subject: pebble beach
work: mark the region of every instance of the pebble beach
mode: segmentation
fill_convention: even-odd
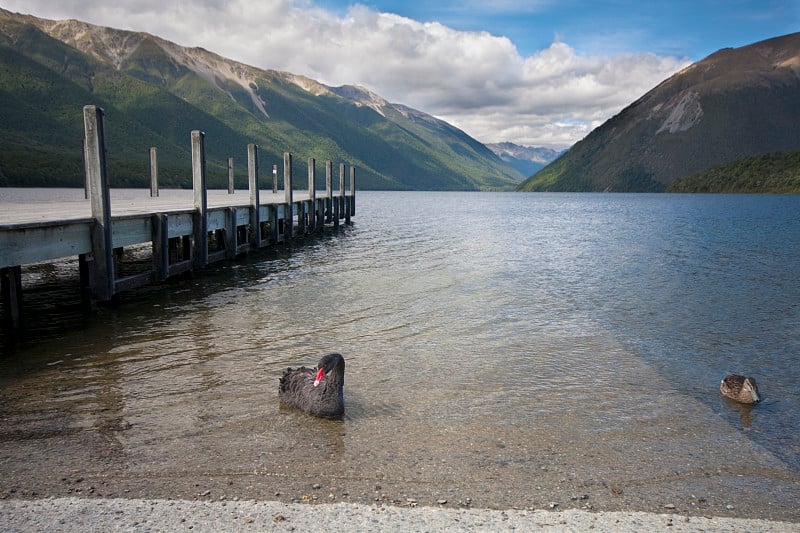
[[[430,507],[407,508],[392,506],[344,503],[326,504],[285,503],[270,501],[200,501],[149,499],[87,499],[69,497],[32,500],[12,499],[0,501],[0,530],[10,532],[129,531],[133,532],[188,531],[200,532],[239,531],[281,532],[366,531],[396,532],[405,531],[449,531],[480,532],[484,531],[603,532],[665,531],[674,532],[761,532],[788,533],[798,531],[800,524],[780,521],[719,517],[704,517],[638,512],[592,512],[580,510],[513,510],[457,509]]]

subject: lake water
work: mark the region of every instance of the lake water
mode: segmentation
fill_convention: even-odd
[[[224,480],[229,496],[435,504],[540,507],[556,500],[563,507],[662,509],[667,503],[687,512],[800,518],[800,196],[359,192],[353,226],[206,270],[195,277],[133,292],[87,316],[78,311],[71,296],[59,302],[50,284],[29,294],[29,337],[3,340],[7,356],[0,360],[0,402],[2,409],[0,477],[38,494],[57,493],[72,473],[106,483],[108,495],[117,490],[202,495],[210,479]],[[324,422],[279,406],[277,380],[286,366],[312,365],[329,350],[346,355],[345,420]],[[720,398],[719,379],[733,372],[755,376],[765,400],[751,409]],[[75,263],[66,262],[26,273],[29,284],[69,275]]]

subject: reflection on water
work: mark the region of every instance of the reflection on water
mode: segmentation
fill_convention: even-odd
[[[275,249],[211,269],[193,278],[139,291],[87,318],[70,308],[33,320],[36,337],[18,342],[2,363],[3,440],[20,450],[4,454],[7,465],[38,448],[27,441],[91,444],[52,460],[52,468],[98,463],[130,472],[220,472],[268,476],[312,476],[321,471],[336,478],[477,484],[501,501],[505,490],[529,491],[530,482],[558,469],[557,481],[602,485],[616,476],[664,480],[743,465],[748,472],[800,468],[799,416],[800,286],[794,268],[800,261],[800,199],[793,197],[626,195],[534,195],[455,193],[361,193],[355,225],[288,249]],[[339,350],[347,359],[344,421],[321,421],[278,405],[277,380],[286,366],[314,365],[322,353]],[[728,404],[717,394],[720,377],[733,371],[754,374],[769,400],[753,408]]]

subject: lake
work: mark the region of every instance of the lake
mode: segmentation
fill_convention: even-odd
[[[359,191],[354,225],[207,269],[196,276],[125,294],[115,303],[86,316],[76,304],[78,291],[63,279],[77,275],[77,260],[25,270],[28,332],[22,339],[3,337],[0,382],[2,412],[0,479],[17,494],[64,494],[92,484],[92,494],[355,501],[501,507],[570,507],[657,510],[669,504],[686,513],[800,519],[800,196],[383,192]],[[319,420],[280,406],[277,380],[287,366],[312,365],[330,350],[344,354],[347,362],[344,421]],[[728,402],[719,395],[719,380],[729,372],[755,376],[765,401],[751,408]]]

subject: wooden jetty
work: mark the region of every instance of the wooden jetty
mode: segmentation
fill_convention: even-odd
[[[284,188],[278,193],[276,170],[273,166],[273,193],[261,193],[259,186],[258,147],[253,144],[247,145],[249,195],[209,195],[206,183],[204,132],[191,131],[192,155],[193,200],[191,204],[158,195],[156,151],[151,149],[151,195],[141,199],[119,202],[112,207],[107,168],[103,109],[88,105],[84,109],[85,141],[84,146],[87,200],[34,204],[0,203],[0,276],[4,314],[12,327],[20,327],[22,317],[22,266],[78,256],[82,298],[89,302],[108,301],[117,293],[169,278],[222,260],[318,231],[327,226],[338,226],[342,220],[348,225],[355,212],[355,167],[350,167],[349,195],[345,190],[345,164],[339,164],[339,186],[336,195],[333,190],[332,161],[326,161],[325,192],[317,194],[315,160],[308,160],[308,191],[292,191],[292,154],[284,153]],[[152,268],[125,277],[118,273],[117,263],[121,250],[132,245],[145,246],[152,246]],[[233,192],[232,163],[229,159],[229,192]]]

